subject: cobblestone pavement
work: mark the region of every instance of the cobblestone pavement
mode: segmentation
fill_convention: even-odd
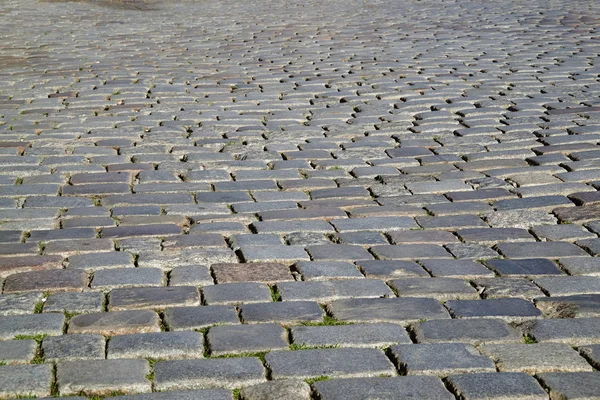
[[[600,399],[600,39],[600,3],[592,1],[383,1],[373,0],[196,2],[3,0],[0,4],[0,237],[0,398],[121,398],[130,400],[207,399],[497,399]]]

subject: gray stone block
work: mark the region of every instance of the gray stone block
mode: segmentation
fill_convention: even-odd
[[[377,278],[386,279],[404,277],[428,277],[429,275],[419,264],[410,261],[392,260],[363,260],[355,262],[367,278]]]
[[[592,257],[587,258],[583,257],[564,257],[559,259],[559,261],[562,266],[569,274],[574,275],[579,275],[600,276],[600,258]]]
[[[548,373],[541,373],[537,375],[538,377],[549,390],[551,399],[575,399],[596,400],[600,399],[600,379],[598,372],[570,372],[566,373],[554,372]]]
[[[205,286],[212,285],[214,280],[213,279],[208,268],[203,266],[192,265],[190,266],[179,266],[172,269],[169,274],[169,286]]]
[[[210,329],[207,336],[207,340],[210,347],[211,356],[217,356],[227,354],[253,353],[284,349],[288,349],[287,334],[286,330],[278,324],[267,324],[246,325],[224,326],[215,326]]]
[[[543,297],[535,299],[536,307],[541,310],[546,318],[587,318],[600,317],[600,294],[588,294],[586,295],[560,296],[556,297]]]
[[[156,376],[155,383],[155,388],[160,391],[190,389],[198,389],[220,387],[231,389],[262,383],[266,381],[264,367],[258,358],[248,357],[240,358],[204,359],[169,361],[158,362],[154,367]]]
[[[84,292],[82,293],[57,293],[50,295],[44,305],[43,311],[46,312],[61,313],[65,311],[73,313],[97,312],[101,312],[103,308],[104,297],[104,293],[98,292]]]
[[[38,397],[51,396],[51,385],[53,378],[51,365],[11,365],[7,366],[0,366],[0,398],[13,398],[34,396]]]
[[[322,321],[324,312],[317,302],[305,301],[295,301],[293,302],[282,302],[262,303],[248,304],[241,306],[240,317],[246,323],[258,323],[273,322],[283,324],[296,324],[308,321]]]
[[[508,278],[499,277],[495,278],[477,279],[474,282],[478,291],[484,299],[511,298],[523,298],[529,300],[543,295],[543,292],[533,283],[529,280],[524,278]]]
[[[248,283],[234,283],[220,284],[202,288],[204,301],[209,305],[234,305],[247,303],[266,302],[271,301],[271,291],[267,285],[260,283],[246,282]]]
[[[478,293],[466,280],[451,278],[402,278],[389,281],[390,286],[393,288],[399,297],[430,297],[440,301],[444,301],[452,299],[479,299]]]
[[[593,344],[600,344],[600,319],[594,318],[576,318],[574,319],[552,319],[533,321],[531,324],[524,327],[525,333],[529,334],[538,342],[544,342],[565,343],[574,346]]]
[[[573,350],[569,345],[560,343],[536,343],[534,344],[506,344],[486,345],[481,347],[480,351],[495,361],[499,371],[504,372],[524,372],[530,374],[536,374],[542,372],[574,372],[593,371],[593,369],[577,351]]]
[[[240,322],[235,308],[228,306],[201,306],[197,307],[179,307],[166,309],[164,312],[164,320],[171,331],[199,330],[213,325],[232,324],[239,324]]]
[[[201,333],[195,332],[156,332],[148,333],[113,336],[108,344],[107,353],[107,359],[124,358],[155,358],[162,359],[185,358],[202,358],[204,350],[203,337]]]
[[[200,305],[200,296],[196,287],[189,286],[177,286],[173,287],[143,287],[135,288],[113,289],[109,294],[109,303],[108,307],[110,311],[119,311],[131,309],[163,309],[168,307],[187,306],[196,306]]]
[[[485,343],[520,343],[523,339],[519,331],[518,331],[503,321],[492,319],[473,319],[469,320],[437,320],[420,322],[416,324],[414,330],[416,339],[418,343],[467,343],[476,346]]]
[[[187,390],[139,394],[120,396],[111,397],[111,399],[128,400],[233,400],[232,393],[230,390],[222,389],[205,389],[203,390]]]
[[[437,260],[421,259],[420,262],[426,270],[430,272],[433,277],[457,278],[470,279],[490,277],[494,277],[494,273],[479,263],[472,260],[460,259],[462,260]]]
[[[450,317],[447,312],[439,302],[432,298],[413,298],[366,299],[359,299],[337,300],[332,302],[328,307],[328,309],[336,319],[348,322],[388,322],[404,324],[405,325],[416,322],[421,319],[449,319]]]
[[[507,298],[501,299],[475,300],[451,300],[446,303],[446,306],[455,318],[498,318],[510,321],[518,321],[526,319],[537,318],[541,317],[541,312],[530,302],[523,299]]]
[[[27,363],[33,359],[37,352],[37,344],[35,340],[13,340],[9,341],[0,341],[0,362],[7,364],[16,364]]]
[[[0,315],[11,315],[32,314],[36,305],[43,297],[43,293],[30,293],[8,294],[0,295]]]
[[[558,277],[539,277],[534,280],[535,283],[550,296],[567,296],[583,294],[600,294],[600,277],[586,276],[562,276]]]
[[[405,344],[412,343],[407,333],[400,325],[388,323],[373,323],[371,324],[358,324],[323,326],[300,326],[292,328],[291,334],[294,344],[318,347],[319,346],[358,347],[373,348],[381,348],[396,344]]]
[[[324,349],[289,351],[277,351],[268,353],[265,358],[272,372],[273,379],[308,379],[322,376],[339,377],[373,377],[382,375],[395,376],[397,371],[381,350],[373,349],[357,349],[341,348],[339,349]]]
[[[433,375],[444,377],[451,374],[472,373],[495,372],[496,368],[493,362],[488,358],[480,354],[473,346],[460,343],[443,343],[439,344],[414,344],[399,345],[391,347],[391,351],[397,362],[407,375]]]
[[[394,400],[413,399],[422,399],[453,400],[455,396],[448,392],[439,378],[431,376],[403,376],[386,378],[385,377],[365,378],[336,379],[317,382],[313,385],[317,394],[324,400],[361,400],[370,398]]]
[[[548,395],[533,377],[523,373],[483,373],[479,374],[471,374],[449,375],[448,382],[450,386],[455,392],[465,400],[498,400],[511,399],[532,400],[548,400]]]
[[[147,310],[131,310],[133,311],[109,312],[104,312],[79,315],[72,318],[69,323],[68,329],[68,333],[95,333],[107,336],[125,334],[155,332],[160,331],[160,320],[158,316],[155,312]]]
[[[335,261],[303,261],[295,263],[295,269],[302,274],[304,281],[338,279],[343,279],[364,278],[355,265],[349,262]]]
[[[256,262],[294,262],[298,260],[310,260],[310,258],[302,246],[275,245],[269,245],[267,246],[242,246],[239,250],[244,260],[249,263]]]
[[[346,279],[344,280],[314,281],[307,282],[303,281],[278,283],[277,287],[281,295],[283,301],[295,301],[310,300],[322,303],[326,303],[335,300],[353,298],[370,298],[395,297],[390,288],[382,280],[370,279]]]
[[[106,341],[103,335],[85,334],[70,334],[66,335],[45,338],[42,343],[42,348],[46,361],[69,361],[95,359],[105,359],[105,347]]]
[[[94,274],[93,279],[90,285],[92,289],[110,290],[114,288],[119,288],[141,286],[163,286],[166,281],[163,270],[156,268],[127,268],[123,269],[98,270]]]
[[[63,331],[63,326],[65,322],[65,318],[63,314],[33,314],[29,315],[0,316],[0,340],[7,340],[19,335],[31,336],[42,335],[61,335]]]
[[[151,382],[146,377],[150,370],[147,360],[92,360],[61,362],[57,363],[57,382],[60,395],[67,396],[84,392],[89,395],[107,395],[116,391],[127,393],[136,392],[151,392]]]
[[[247,400],[277,400],[281,399],[292,400],[311,400],[311,388],[306,382],[299,380],[280,380],[278,381],[271,381],[256,385],[243,388],[241,392],[242,399]]]

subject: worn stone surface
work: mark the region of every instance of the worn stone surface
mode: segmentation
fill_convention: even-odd
[[[157,363],[154,367],[156,375],[155,388],[160,391],[182,389],[196,389],[216,387],[223,387],[231,389],[261,383],[266,381],[264,368],[259,359],[251,357],[236,358],[208,359],[202,360],[198,359],[190,360],[166,361]]]
[[[397,375],[394,367],[381,350],[373,349],[351,349],[341,348],[339,349],[323,349],[288,351],[277,351],[268,353],[265,358],[272,372],[273,379],[287,379],[291,378],[308,379],[322,376],[339,377],[372,377],[384,375],[391,376]]]
[[[450,375],[448,380],[450,387],[463,398],[471,400],[480,399],[511,399],[544,400],[548,399],[548,395],[533,377],[523,373],[484,373],[480,374],[472,374]]]
[[[437,344],[399,345],[391,347],[391,351],[397,362],[406,373],[408,375],[434,375],[443,377],[451,374],[468,373],[496,372],[495,364],[488,358],[481,355],[473,346],[460,343],[449,343],[447,344]]]
[[[310,400],[311,396],[311,388],[306,382],[299,380],[281,380],[279,381],[271,381],[256,385],[246,387],[242,389],[241,394],[242,398],[246,400],[272,400],[283,399],[283,398],[291,400]]]
[[[158,316],[155,312],[146,310],[133,310],[131,311],[109,312],[94,313],[79,315],[74,317],[70,320],[68,328],[68,333],[94,333],[111,336],[121,334],[156,332],[160,331],[160,321]]]
[[[106,395],[115,392],[151,392],[151,384],[146,377],[150,370],[147,360],[124,360],[93,360],[61,362],[57,364],[57,381],[60,395],[70,395],[84,392],[89,395]]]
[[[0,366],[0,397],[5,398],[17,398],[20,396],[35,396],[39,397],[51,395],[52,369],[50,365],[9,365],[7,366]]]
[[[541,373],[537,375],[543,383],[549,390],[551,398],[582,399],[586,399],[595,400],[600,398],[600,383],[597,372],[569,372],[565,373],[555,372],[549,372],[547,373]]]
[[[256,324],[253,325],[217,326],[210,329],[207,336],[207,340],[209,344],[211,355],[216,356],[227,354],[253,353],[284,349],[288,348],[287,333],[284,328],[276,324]]]
[[[14,340],[10,341],[0,341],[0,361],[6,364],[23,364],[28,363],[35,357],[37,350],[37,344],[35,340]]]
[[[323,400],[358,400],[371,397],[376,398],[398,400],[408,398],[451,400],[455,397],[446,390],[441,380],[438,378],[430,376],[403,376],[387,378],[382,377],[370,378],[360,378],[338,379],[316,382],[314,385],[316,391]]]
[[[122,396],[115,396],[112,398],[123,400],[232,400],[232,393],[230,390],[222,389],[202,389],[200,390],[177,390],[165,392],[160,392],[128,395]]]
[[[138,0],[3,0],[0,6],[2,45],[0,59],[0,339],[38,340],[38,350],[30,362],[60,363],[91,360],[109,355],[121,360],[151,358],[150,379],[160,357],[211,365],[211,342],[197,343],[213,329],[250,329],[255,325],[278,326],[289,331],[280,351],[317,346],[382,348],[409,343],[470,345],[561,341],[568,345],[590,346],[597,342],[600,259],[600,119],[597,38],[600,4],[590,0],[567,2],[378,1],[370,0],[217,2]],[[262,366],[253,367],[234,369],[245,362],[239,353],[211,378],[198,366],[190,376],[183,366],[160,384],[174,393],[162,392],[156,381],[142,398],[211,397],[208,387],[223,387],[213,395],[233,399],[234,390],[272,378],[268,365]],[[475,394],[450,393],[436,376],[426,380],[371,377],[348,381],[347,391],[340,378],[310,384],[312,398],[473,398]],[[487,391],[491,398],[528,398],[522,393]],[[547,357],[570,364],[567,352]],[[422,360],[438,355],[425,345]],[[562,389],[544,385],[555,398]]]

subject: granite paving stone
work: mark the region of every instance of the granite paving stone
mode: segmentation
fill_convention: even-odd
[[[529,379],[520,374],[443,371],[444,351],[484,344],[527,344],[524,354],[554,342],[583,347],[596,344],[600,267],[600,119],[597,35],[600,5],[590,0],[571,2],[441,2],[279,1],[223,2],[136,0],[4,0],[0,6],[3,45],[0,62],[0,339],[15,347],[36,341],[36,353],[18,358],[46,374],[26,388],[27,370],[16,368],[0,397],[65,396],[54,367],[74,362],[140,361],[146,364],[123,388],[102,366],[79,382],[78,397],[116,396],[135,399],[291,397],[331,399],[378,398],[595,398],[583,389],[596,372],[564,378],[542,379],[542,361]],[[210,341],[198,342],[213,329],[250,329],[258,324],[288,330],[277,353],[286,358],[308,350],[290,331],[307,332],[306,341],[318,346],[377,351],[392,366],[392,345],[423,349],[422,360],[440,358],[439,376],[401,376],[412,368],[397,364],[385,379],[356,357],[340,357],[343,368],[364,368],[358,378],[327,377],[306,359],[317,376],[285,375],[291,382],[277,381],[261,350],[211,357]],[[558,365],[570,365],[573,352],[536,352]],[[474,379],[470,387],[454,385],[447,374]],[[42,347],[63,341],[53,356]],[[193,338],[190,352],[181,338]]]
[[[46,361],[65,361],[100,359],[105,359],[105,353],[106,341],[104,336],[97,334],[74,334],[67,335],[48,337],[43,340],[42,345],[43,354]]]
[[[545,387],[548,387],[551,398],[582,399],[586,399],[595,400],[600,398],[600,382],[598,379],[598,372],[545,372],[537,375]]]
[[[217,356],[227,354],[236,354],[253,353],[284,349],[288,349],[287,334],[286,330],[278,324],[266,323],[262,324],[240,325],[218,326],[210,328],[206,338],[209,344],[211,356]]]
[[[37,352],[37,342],[34,340],[11,340],[9,341],[0,341],[0,361],[5,364],[26,364],[33,360]]]
[[[384,377],[364,378],[335,379],[316,382],[314,385],[316,391],[322,400],[357,400],[371,397],[398,400],[407,398],[451,400],[455,397],[449,392],[448,392],[439,378],[431,376],[402,376],[386,378]]]
[[[156,358],[160,359],[197,358],[202,358],[204,349],[202,334],[197,332],[156,332],[152,333],[145,333],[113,336],[109,341],[106,354],[108,359],[125,358]]]
[[[107,395],[114,392],[133,393],[151,391],[151,382],[146,377],[150,370],[147,360],[120,359],[122,360],[99,360],[65,361],[57,363],[57,382],[59,394],[67,396],[84,392],[87,395]]]
[[[532,344],[493,344],[480,347],[480,351],[494,360],[500,372],[523,372],[531,374],[536,374],[542,372],[574,372],[593,371],[593,369],[579,353],[568,345],[560,343],[536,343]]]
[[[243,357],[239,358],[200,359],[169,361],[158,362],[154,367],[156,376],[155,385],[156,389],[160,391],[184,389],[197,389],[221,387],[230,389],[262,383],[266,381],[264,368],[258,358],[250,357]]]
[[[363,349],[338,348],[334,349],[313,349],[293,351],[272,351],[265,356],[266,362],[272,372],[273,379],[288,379],[292,378],[307,379],[323,376],[352,378],[357,377],[395,376],[397,371],[394,366],[381,350],[375,349]]]
[[[448,379],[449,386],[465,400],[480,400],[487,399],[491,400],[510,399],[544,400],[548,399],[548,395],[534,378],[524,373],[512,372],[502,372],[500,373],[462,374],[450,375]]]
[[[169,308],[164,311],[164,320],[171,331],[200,330],[213,325],[236,324],[240,323],[236,309],[230,306],[218,306],[180,307]]]
[[[0,397],[5,398],[18,398],[24,396],[28,397],[33,396],[39,397],[51,395],[52,371],[51,365],[9,365],[5,366],[0,366]]]
[[[225,389],[204,389],[202,390],[177,390],[165,392],[161,392],[138,394],[119,396],[112,396],[116,399],[125,400],[232,400],[232,391]]]
[[[451,374],[472,373],[495,372],[496,368],[493,362],[488,358],[480,354],[473,346],[460,343],[449,343],[445,344],[419,344],[415,345],[407,344],[392,346],[391,352],[401,369],[405,371],[407,375],[433,375],[444,377]]]

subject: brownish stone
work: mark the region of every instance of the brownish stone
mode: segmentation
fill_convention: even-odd
[[[95,333],[107,336],[141,333],[156,332],[160,332],[160,320],[158,316],[155,312],[147,310],[133,310],[131,311],[105,312],[84,314],[72,318],[69,324],[68,333]]]
[[[34,271],[15,274],[11,275],[5,280],[4,293],[20,292],[41,291],[63,292],[64,291],[82,291],[87,287],[88,279],[87,273],[82,270],[48,270],[44,271]]]
[[[294,281],[288,265],[277,263],[219,263],[211,266],[213,272],[218,284],[224,283],[241,282],[257,282],[272,283],[284,281]]]
[[[12,274],[31,271],[58,269],[62,269],[62,265],[63,257],[56,255],[50,256],[35,256],[13,257],[4,257],[0,258],[0,278],[4,278]]]

